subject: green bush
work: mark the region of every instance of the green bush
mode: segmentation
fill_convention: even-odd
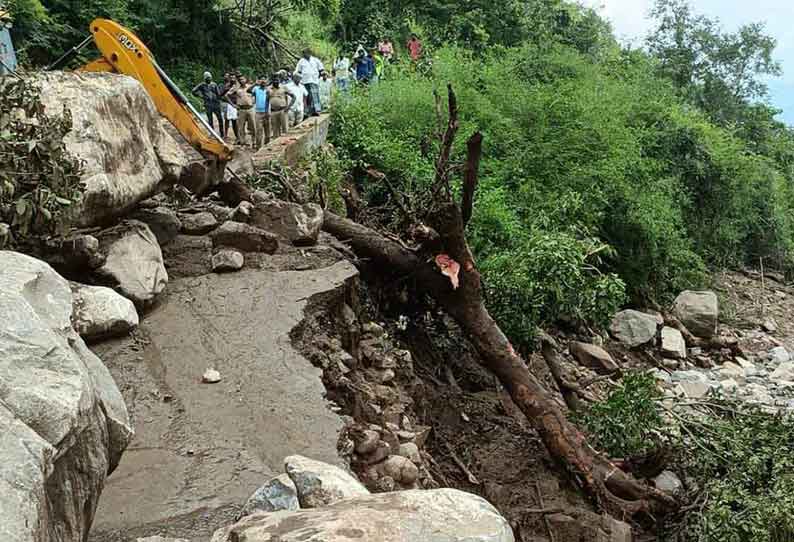
[[[71,116],[67,108],[60,116],[45,115],[39,96],[42,90],[23,80],[7,78],[0,83],[0,153],[0,222],[5,222],[11,226],[11,240],[4,235],[0,243],[16,242],[22,244],[32,236],[45,236],[60,233],[68,224],[73,206],[81,197],[81,176],[82,162],[67,152],[63,139],[72,127]]]

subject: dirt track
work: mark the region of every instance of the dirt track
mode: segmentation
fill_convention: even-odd
[[[339,462],[336,450],[341,418],[328,409],[319,371],[293,349],[288,333],[301,321],[307,301],[318,294],[343,293],[345,285],[357,273],[352,265],[342,261],[330,267],[306,271],[282,271],[245,270],[234,274],[185,278],[170,282],[168,297],[145,320],[136,337],[95,346],[96,351],[108,365],[123,392],[136,427],[135,439],[106,485],[90,538],[94,542],[134,541],[136,537],[160,534],[187,538],[193,542],[206,542],[215,529],[229,522],[250,494],[270,476],[282,472],[283,457],[298,453],[329,462]],[[216,385],[201,384],[201,376],[208,367],[218,368],[224,378]]]

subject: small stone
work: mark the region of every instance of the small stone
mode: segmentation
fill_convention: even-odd
[[[382,371],[378,371],[377,374],[378,379],[382,384],[386,384],[393,381],[395,377],[395,372],[391,369],[387,369]]]
[[[369,491],[351,474],[335,466],[300,456],[295,455],[285,458],[285,470],[297,488],[299,500],[302,508],[311,508],[322,507],[347,498],[369,495]]]
[[[190,542],[186,539],[180,538],[179,539],[173,538],[168,538],[164,537],[157,535],[159,536],[154,536],[142,538],[137,538],[135,542]]]
[[[686,397],[695,399],[699,399],[705,397],[708,393],[712,387],[708,383],[700,382],[681,382],[679,385],[683,390]]]
[[[247,201],[243,201],[234,209],[229,219],[236,222],[244,223],[248,223],[251,217],[251,213],[254,207],[253,204]]]
[[[685,291],[678,296],[674,303],[673,313],[691,333],[698,337],[711,338],[716,334],[717,329],[719,312],[718,299],[715,293],[710,291]]]
[[[383,493],[387,493],[395,491],[396,487],[396,482],[392,477],[388,476],[384,476],[377,478],[375,485],[376,491]]]
[[[380,439],[376,444],[375,450],[368,455],[366,457],[362,462],[366,465],[372,465],[380,463],[386,459],[392,453],[392,449],[390,445],[386,442]]]
[[[674,370],[678,369],[680,365],[679,362],[673,359],[663,359],[661,363],[662,363],[663,367],[670,370]]]
[[[776,363],[783,363],[787,362],[791,360],[790,354],[786,348],[782,346],[779,346],[772,349],[769,353],[769,358],[771,362]]]
[[[153,208],[143,208],[134,212],[131,218],[135,219],[147,224],[161,246],[164,246],[174,240],[178,235],[182,227],[181,222],[174,211],[166,207],[161,206]]]
[[[202,377],[202,381],[207,384],[212,384],[219,383],[222,379],[221,374],[216,369],[208,368],[205,372]]]
[[[408,459],[417,465],[421,464],[422,460],[418,447],[413,443],[402,443],[399,448],[399,455]]]
[[[699,356],[703,354],[703,349],[700,347],[694,347],[689,349],[689,355],[693,357]]]
[[[209,212],[194,213],[196,214],[180,213],[179,218],[182,224],[182,232],[188,235],[200,236],[209,233],[218,227],[218,222],[215,216]]]
[[[402,485],[407,485],[412,484],[418,479],[419,473],[417,466],[411,461],[405,457],[393,455],[388,458],[383,464],[382,471],[386,476],[389,476]]]
[[[372,453],[377,449],[380,438],[380,434],[376,431],[370,430],[364,430],[357,440],[355,450],[358,454],[365,455]]]
[[[243,268],[245,261],[244,255],[238,251],[229,249],[222,249],[215,253],[212,258],[212,268],[213,272],[218,273],[238,271]]]
[[[656,488],[670,495],[675,495],[679,493],[683,490],[683,484],[680,479],[675,473],[666,470],[653,479]]]
[[[763,330],[769,333],[773,333],[777,332],[778,327],[777,324],[774,319],[768,319],[763,322],[761,326]]]
[[[777,297],[782,300],[787,298],[787,294],[785,292],[778,290],[774,292],[776,296]]]
[[[397,432],[397,436],[400,442],[403,443],[410,442],[414,442],[416,437],[416,433],[409,431],[402,430]]]
[[[676,359],[685,359],[687,356],[687,347],[683,336],[679,330],[669,327],[663,327],[661,334],[661,351],[664,356]]]

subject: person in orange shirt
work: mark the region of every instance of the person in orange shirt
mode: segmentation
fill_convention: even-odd
[[[422,43],[416,34],[412,34],[410,39],[407,43],[407,47],[409,51],[409,55],[414,62],[418,61],[422,55]]]

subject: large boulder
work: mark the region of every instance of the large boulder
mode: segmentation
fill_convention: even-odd
[[[123,215],[141,201],[161,191],[178,180],[188,160],[175,140],[163,129],[161,117],[149,95],[138,81],[126,76],[106,73],[64,72],[38,72],[34,82],[46,90],[40,94],[46,113],[52,115],[62,114],[65,105],[70,109],[74,126],[64,139],[68,151],[84,161],[84,192],[79,211],[75,215],[75,222],[81,226],[97,225]]]
[[[182,224],[175,211],[166,207],[161,207],[145,208],[138,209],[131,217],[148,225],[161,247],[166,245],[174,240],[179,234],[182,228]]]
[[[271,201],[258,203],[251,212],[250,223],[267,231],[273,232],[283,239],[297,246],[310,246],[316,244],[318,237],[323,225],[324,215],[322,208],[315,204],[302,205],[281,201],[273,200]]]
[[[716,335],[719,315],[718,299],[715,293],[710,291],[685,291],[678,296],[673,305],[673,313],[694,336],[708,339]]]
[[[616,314],[612,322],[610,329],[611,334],[621,342],[630,348],[635,348],[651,342],[656,336],[658,323],[654,316],[634,310],[625,310]]]
[[[72,282],[73,298],[73,325],[76,331],[86,340],[94,340],[127,333],[139,325],[139,317],[134,305],[131,301],[109,288],[84,285]]]
[[[342,501],[325,508],[287,512],[255,514],[243,519],[234,526],[217,531],[211,542],[274,542],[349,542],[353,541],[406,542],[514,542],[515,538],[509,524],[490,503],[480,497],[452,489],[418,490],[364,496]]]
[[[165,268],[161,249],[154,235],[146,224],[135,220],[127,220],[112,228],[103,231],[98,235],[100,242],[100,249],[105,257],[105,263],[95,272],[105,279],[123,295],[142,307],[150,303],[167,287],[168,275]]]
[[[43,262],[15,252],[0,251],[0,354],[0,488],[0,540],[7,542],[82,542],[86,540],[107,475],[114,470],[133,433],[124,401],[107,368],[88,348],[72,327],[73,305],[69,283]]]
[[[302,508],[314,508],[324,506],[340,500],[369,494],[368,490],[352,475],[338,467],[297,455],[285,458],[285,470],[297,488],[299,501]]]

